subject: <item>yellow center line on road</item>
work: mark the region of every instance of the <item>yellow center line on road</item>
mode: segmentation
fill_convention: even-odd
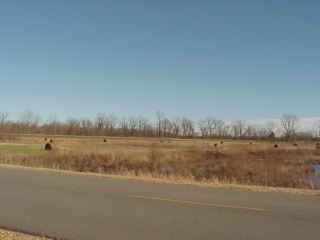
[[[127,197],[131,198],[149,200],[154,200],[170,202],[181,204],[191,205],[202,206],[212,207],[221,208],[227,208],[244,210],[248,211],[265,212],[267,211],[265,209],[257,208],[246,207],[231,205],[218,204],[214,203],[199,202],[182,200],[171,199],[167,198],[155,197],[151,197],[140,195],[130,195]]]

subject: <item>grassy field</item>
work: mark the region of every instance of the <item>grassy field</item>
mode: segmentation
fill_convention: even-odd
[[[200,183],[237,184],[262,186],[313,189],[313,184],[302,180],[314,174],[312,164],[320,164],[320,151],[315,149],[315,142],[298,142],[296,146],[291,143],[277,143],[279,148],[274,148],[275,143],[264,141],[228,140],[174,139],[106,137],[107,142],[103,141],[104,137],[49,136],[39,135],[20,135],[13,138],[9,141],[0,142],[0,163],[5,164],[57,169],[62,170],[142,177],[162,179],[173,181],[184,181]],[[43,150],[45,136],[53,139],[53,151],[47,152]]]

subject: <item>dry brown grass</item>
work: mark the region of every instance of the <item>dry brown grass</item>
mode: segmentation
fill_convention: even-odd
[[[268,148],[262,144],[254,147],[247,146],[236,147],[225,144],[223,148],[213,149],[210,144],[203,146],[201,144],[185,143],[181,145],[167,148],[166,144],[134,143],[127,143],[119,142],[109,144],[106,151],[98,150],[100,147],[104,148],[103,144],[81,151],[76,150],[70,151],[56,151],[48,153],[41,153],[22,155],[0,154],[0,163],[24,166],[48,168],[84,172],[136,176],[147,176],[160,179],[182,179],[189,181],[202,183],[215,182],[223,183],[279,187],[313,189],[312,185],[301,180],[302,178],[314,174],[311,165],[320,162],[320,151],[309,149],[296,148],[278,149]]]
[[[0,163],[24,166],[48,168],[62,170],[140,177],[144,177],[171,180],[182,182],[235,184],[277,187],[313,189],[313,185],[300,180],[313,174],[312,164],[320,163],[320,151],[315,149],[314,142],[299,142],[297,147],[290,143],[280,142],[278,149],[273,148],[274,143],[263,141],[254,141],[249,145],[250,141],[225,139],[221,145],[221,140],[183,139],[113,138],[106,138],[108,142],[104,142],[102,137],[82,138],[54,137],[53,151],[49,153],[29,151],[0,151]],[[26,144],[44,144],[44,137],[30,136],[16,136],[11,143]]]
[[[43,237],[39,237],[26,234],[16,232],[0,229],[0,240],[50,240],[47,238]]]

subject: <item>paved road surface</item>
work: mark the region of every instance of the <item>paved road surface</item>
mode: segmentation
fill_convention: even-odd
[[[202,188],[197,187],[149,183],[141,181],[101,178],[90,176],[64,175],[57,173],[37,171],[0,168],[0,227],[3,227],[60,238],[80,240],[110,239],[115,240],[129,239],[136,240],[168,240],[172,239],[191,240],[234,239],[238,240],[261,239],[265,240],[276,239],[287,240],[320,239],[320,196],[311,197],[271,193],[261,193]]]

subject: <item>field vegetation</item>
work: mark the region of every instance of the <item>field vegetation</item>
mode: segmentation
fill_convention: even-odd
[[[183,180],[191,182],[202,183],[238,184],[262,186],[299,188],[310,189],[316,187],[304,179],[315,174],[312,165],[320,163],[320,150],[316,149],[314,142],[306,141],[293,144],[289,142],[278,143],[278,148],[274,147],[274,141],[257,141],[221,139],[183,139],[163,138],[85,137],[54,137],[53,151],[43,151],[44,136],[27,135],[16,135],[11,143],[1,143],[0,148],[0,164],[5,164],[56,169],[63,170],[142,177],[147,177],[177,181]]]
[[[170,119],[162,113],[158,112],[152,121],[142,117],[118,117],[106,114],[99,114],[94,118],[70,118],[61,122],[55,118],[44,121],[37,115],[31,112],[24,112],[18,120],[10,120],[7,113],[0,113],[0,163],[5,164],[47,168],[85,172],[165,179],[172,181],[184,181],[201,183],[239,184],[263,186],[283,187],[311,189],[317,187],[306,180],[315,174],[313,165],[320,163],[320,122],[311,132],[299,131],[299,119],[294,115],[283,115],[278,122],[269,122],[259,126],[240,120],[227,123],[221,120],[210,117],[205,118],[195,122],[185,117]],[[54,140],[49,143],[49,138]],[[44,151],[45,143],[47,151]]]

